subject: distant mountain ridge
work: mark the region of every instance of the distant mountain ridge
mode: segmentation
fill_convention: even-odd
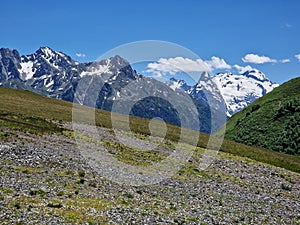
[[[127,84],[137,81],[144,84],[154,96],[165,98],[169,98],[174,95],[171,90],[176,91],[178,96],[188,95],[192,98],[200,116],[201,126],[200,131],[210,133],[211,131],[211,109],[216,110],[221,110],[223,104],[226,106],[226,113],[228,117],[242,109],[258,98],[270,91],[279,85],[273,83],[262,73],[256,70],[248,71],[241,75],[236,75],[229,73],[222,73],[211,76],[207,73],[203,73],[198,83],[192,86],[187,85],[185,81],[173,79],[164,84],[154,79],[146,77],[137,73],[131,66],[128,61],[117,55],[113,57],[99,61],[86,63],[81,63],[77,62],[63,52],[55,51],[48,47],[41,47],[35,53],[23,56],[20,56],[17,50],[12,50],[5,48],[0,48],[0,86],[28,90],[53,98],[71,101],[76,101],[77,103],[111,111],[113,104],[123,99],[125,101],[138,93],[145,91],[145,88],[138,87],[134,87],[126,93],[122,91]],[[176,125],[181,125],[179,116],[174,109],[168,111],[170,105],[158,98],[149,98],[143,102],[139,102],[132,111],[127,113],[132,113],[137,116],[149,118],[158,117],[163,115],[165,121]],[[90,89],[88,96],[83,98],[84,94],[84,90],[77,89],[80,84],[88,85]],[[189,108],[183,100],[182,106]],[[100,92],[98,96],[94,96],[96,91]],[[222,125],[219,121],[215,127]],[[76,90],[79,95],[75,96]],[[98,90],[101,85],[102,89]]]
[[[0,49],[0,84],[1,86],[17,88],[25,86],[35,92],[42,93],[49,97],[71,101],[73,101],[75,90],[78,82],[86,76],[98,75],[107,81],[112,77],[114,81],[117,78],[111,76],[125,73],[124,79],[135,79],[139,76],[132,69],[127,61],[118,56],[97,62],[83,63],[76,62],[69,56],[61,52],[55,51],[47,47],[40,47],[35,53],[24,56],[19,56],[19,54],[16,50]]]
[[[177,80],[173,78],[166,83],[174,90],[182,89],[188,93],[188,94],[197,99],[205,100],[205,95],[203,92],[204,89],[209,90],[213,93],[219,92],[223,99],[226,106],[227,116],[230,117],[270,91],[279,86],[278,84],[274,83],[267,78],[261,71],[254,69],[239,75],[228,73],[219,73],[210,77],[207,73],[202,74],[201,80],[196,84],[192,86],[187,85],[185,81],[181,80]],[[218,98],[219,94],[215,96]],[[217,101],[221,101],[220,99]]]
[[[120,112],[141,117],[150,118],[160,117],[167,122],[173,124],[180,126],[188,123],[188,127],[194,129],[207,133],[211,133],[211,112],[209,106],[197,99],[193,99],[193,107],[183,100],[188,95],[185,93],[179,93],[175,94],[173,90],[163,83],[151,78],[146,77],[139,74],[130,66],[129,62],[117,55],[110,58],[99,61],[87,63],[80,63],[75,61],[64,53],[55,51],[47,47],[41,47],[35,53],[21,57],[16,50],[0,49],[0,86],[29,90],[53,98],[65,100],[110,111],[116,110],[113,105],[123,105],[125,110]],[[163,99],[177,99],[179,109],[185,110],[189,116],[181,118],[177,109],[175,109]],[[126,105],[135,97],[136,103],[130,111],[125,111]],[[191,121],[198,116],[200,121],[199,127],[195,127]],[[143,99],[139,99],[139,95],[146,97]]]

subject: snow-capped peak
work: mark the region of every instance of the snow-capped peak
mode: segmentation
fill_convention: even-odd
[[[109,75],[116,74],[118,71],[123,69],[130,65],[129,62],[124,59],[118,55],[117,55],[110,58],[98,61],[95,62],[89,65],[86,71],[84,71],[80,74],[81,78],[82,76],[91,75],[96,75],[100,76],[104,74]]]
[[[265,74],[260,71],[256,69],[252,69],[252,70],[247,71],[242,74],[243,75],[247,77],[250,77],[259,81],[269,81],[269,80],[265,75]]]
[[[52,48],[46,47],[40,47],[38,51],[36,52],[41,52],[46,56],[48,57],[52,57],[56,55],[56,52],[51,49]]]
[[[226,105],[227,109],[227,115],[230,116],[241,110],[250,104],[258,98],[262,96],[271,91],[279,85],[270,81],[261,71],[254,69],[245,72],[241,75],[237,75],[229,73],[221,73],[216,75],[211,78],[216,84],[222,95]]]
[[[71,59],[71,57],[61,52],[55,51],[48,47],[42,47],[32,54],[21,56],[20,59],[20,67],[17,69],[20,75],[20,79],[26,82],[30,83],[31,87],[38,89],[42,89],[50,93],[57,89],[63,90],[68,83],[72,77],[78,77],[80,69],[79,63]]]
[[[52,73],[59,74],[63,74],[62,70],[64,71],[78,65],[77,63],[64,53],[55,51],[48,47],[40,47],[35,53],[30,55],[22,56],[20,65],[21,67],[19,70],[20,76],[22,80],[26,81],[33,78],[38,78]]]
[[[61,52],[55,51],[48,47],[41,47],[33,54],[35,58],[41,58],[48,62],[51,66],[51,63],[55,68],[59,67],[59,64],[64,64],[64,66],[68,65],[66,64],[73,65],[77,63],[70,58],[72,57],[70,57],[65,54]]]
[[[207,73],[203,73],[197,84],[191,87],[186,92],[195,98],[205,101],[206,98],[204,90],[210,92],[215,100],[221,102],[220,95],[221,95],[225,103],[227,110],[227,116],[229,117],[241,110],[260,97],[271,91],[279,85],[272,82],[260,71],[256,69],[252,69],[241,74],[237,75],[230,72],[223,73],[219,73],[215,75],[211,76]],[[179,81],[170,81],[166,83],[174,90],[181,88],[181,86]]]

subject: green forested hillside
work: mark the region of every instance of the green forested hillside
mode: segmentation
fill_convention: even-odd
[[[253,103],[245,109],[234,115],[227,123],[226,138],[231,140],[249,145],[257,146],[277,151],[284,152],[289,154],[300,155],[300,76],[283,84]]]

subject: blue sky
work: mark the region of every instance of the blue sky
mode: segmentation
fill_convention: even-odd
[[[81,61],[91,61],[96,59],[105,52],[122,44],[142,40],[162,40],[176,43],[185,47],[196,53],[204,60],[211,60],[213,56],[223,60],[234,69],[235,64],[243,67],[248,66],[261,70],[273,81],[280,83],[300,75],[300,61],[294,56],[300,53],[300,1],[294,0],[286,0],[216,1],[199,1],[195,0],[175,1],[166,0],[138,1],[65,1],[33,1],[2,1],[0,5],[1,9],[0,18],[1,33],[0,38],[0,46],[19,50],[20,54],[30,54],[42,46],[48,46],[55,50],[61,51],[66,53],[76,60]],[[76,53],[81,55],[86,57],[77,57]],[[289,61],[283,64],[282,60]]]

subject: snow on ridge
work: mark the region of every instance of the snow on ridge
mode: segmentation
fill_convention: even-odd
[[[251,69],[253,70],[247,71],[241,75],[243,75],[249,77],[251,77],[260,81],[269,81],[269,80],[266,76],[265,74],[260,71],[256,69]]]
[[[42,47],[41,50],[47,57],[51,57],[55,56],[55,52],[51,49],[48,47]]]
[[[97,65],[94,67],[90,67],[87,71],[83,71],[80,75],[82,77],[88,75],[100,75],[104,73],[107,74],[112,74],[112,71],[110,71],[111,65],[110,61],[106,61],[106,64],[104,65]]]
[[[43,47],[39,49],[42,53],[41,58],[45,61],[51,66],[52,66],[56,69],[59,69],[58,62],[60,62],[63,58],[68,64],[72,64],[79,65],[79,63],[77,62],[72,62],[68,56],[62,52],[55,51],[48,47]],[[37,53],[33,54],[36,55]]]
[[[261,80],[266,80],[267,79],[265,75],[265,74],[260,71],[253,70],[249,72],[251,73],[249,74],[253,74],[254,75]]]
[[[170,88],[174,91],[178,89],[181,89],[181,85],[182,86],[180,82],[172,82],[172,85],[171,83]]]
[[[32,78],[36,71],[36,68],[33,69],[33,67],[34,63],[31,61],[27,61],[29,62],[24,62],[20,63],[21,67],[21,69],[19,69],[19,73],[20,73],[22,79],[24,80],[28,80]]]
[[[201,78],[196,85],[192,86],[189,90],[186,90],[186,92],[196,98],[203,95],[198,95],[201,91],[206,90],[212,93],[214,97],[216,101],[223,101],[218,94],[213,94],[215,91],[219,91],[222,97],[225,102],[227,110],[227,116],[230,117],[237,112],[241,110],[260,97],[271,91],[279,85],[270,81],[261,71],[254,69],[246,72],[242,74],[235,75],[230,72],[223,73],[219,73],[212,76],[207,74],[203,74]],[[180,81],[172,80],[166,83],[174,90],[181,88]]]
[[[280,85],[273,83],[261,72],[257,70],[252,70],[240,75],[231,74],[227,73],[223,74],[218,74],[212,77],[212,79],[216,84],[222,95],[226,105],[228,114],[230,116],[244,108],[258,98],[271,91]]]
[[[66,59],[66,55],[65,54],[61,52],[55,51],[55,53],[61,56],[61,57]]]

